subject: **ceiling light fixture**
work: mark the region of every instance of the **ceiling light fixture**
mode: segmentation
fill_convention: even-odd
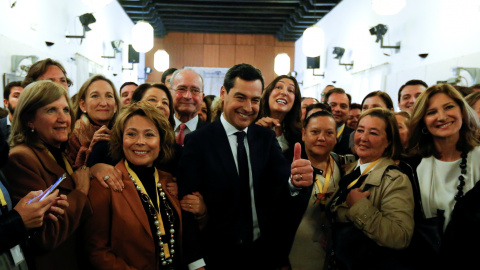
[[[154,67],[157,71],[162,72],[169,68],[169,54],[164,50],[157,50],[154,55]]]
[[[406,4],[406,0],[372,0],[372,8],[375,12],[376,13],[381,16],[386,16],[393,15],[398,13],[404,8]]]
[[[309,27],[303,32],[303,36],[302,49],[304,54],[308,57],[315,57],[320,56],[324,48],[325,39],[325,35],[323,29],[318,26],[314,25]],[[316,18],[316,10],[315,1],[313,1],[314,13],[314,18]]]
[[[397,42],[396,46],[393,46],[383,45],[383,38],[386,33],[387,33],[388,29],[387,25],[379,24],[378,25],[369,29],[371,35],[375,35],[376,36],[376,40],[377,44],[380,40],[381,41],[380,46],[381,48],[388,49],[396,49],[396,52],[399,52],[400,48],[400,42]]]
[[[290,71],[290,57],[285,53],[280,53],[275,57],[274,66],[274,72],[278,75],[287,75]]]
[[[138,52],[145,53],[149,51],[153,48],[154,42],[154,30],[152,26],[147,22],[143,20],[139,20],[132,29],[132,45],[134,49]]]

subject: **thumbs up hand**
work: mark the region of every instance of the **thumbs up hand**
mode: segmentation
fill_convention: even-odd
[[[312,185],[313,181],[313,169],[309,160],[301,159],[301,147],[300,143],[296,143],[294,150],[294,156],[293,161],[291,167],[291,183],[295,186],[300,188],[305,187]]]

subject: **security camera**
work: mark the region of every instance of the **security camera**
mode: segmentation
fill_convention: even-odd
[[[116,76],[119,74],[114,73],[111,75]]]
[[[50,47],[54,45],[54,42],[46,41],[45,42],[48,47]]]
[[[428,53],[423,53],[419,54],[419,58],[420,56],[423,60],[424,59],[428,56]]]

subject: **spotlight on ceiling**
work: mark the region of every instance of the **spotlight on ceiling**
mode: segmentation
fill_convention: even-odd
[[[376,41],[377,43],[382,40],[383,40],[383,36],[385,35],[388,30],[388,28],[387,26],[382,24],[378,24],[377,26],[370,28],[370,31],[369,29],[371,35],[376,35]]]
[[[116,58],[116,53],[120,53],[122,51],[123,41],[124,40],[113,40],[115,41],[111,41],[111,45],[114,51],[114,52],[113,56],[100,56],[103,58]]]
[[[341,63],[341,60],[345,52],[345,49],[341,47],[334,47],[333,54],[337,55],[333,58],[335,59],[339,59],[339,65],[343,65],[347,71],[353,69],[353,61],[350,63]]]
[[[96,22],[96,20],[92,13],[86,13],[78,17],[82,25],[83,31],[83,35],[79,36],[80,35],[66,35],[66,38],[80,38],[83,42],[83,38],[85,38],[85,33],[88,31],[93,30],[88,25]]]
[[[396,46],[393,46],[383,45],[383,38],[386,33],[387,33],[388,29],[387,25],[379,24],[378,25],[369,29],[371,35],[375,35],[376,36],[376,40],[377,44],[380,40],[380,46],[381,48],[392,49],[396,49],[396,52],[399,52],[400,48],[400,42],[397,42]]]
[[[337,55],[333,58],[336,59],[341,59],[344,54],[345,50],[344,48],[340,47],[334,47],[333,54]]]

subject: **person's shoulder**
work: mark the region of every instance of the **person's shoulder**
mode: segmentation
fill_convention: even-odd
[[[10,156],[12,156],[20,154],[34,154],[34,148],[29,146],[25,144],[20,144],[11,148],[9,154],[10,152]]]

